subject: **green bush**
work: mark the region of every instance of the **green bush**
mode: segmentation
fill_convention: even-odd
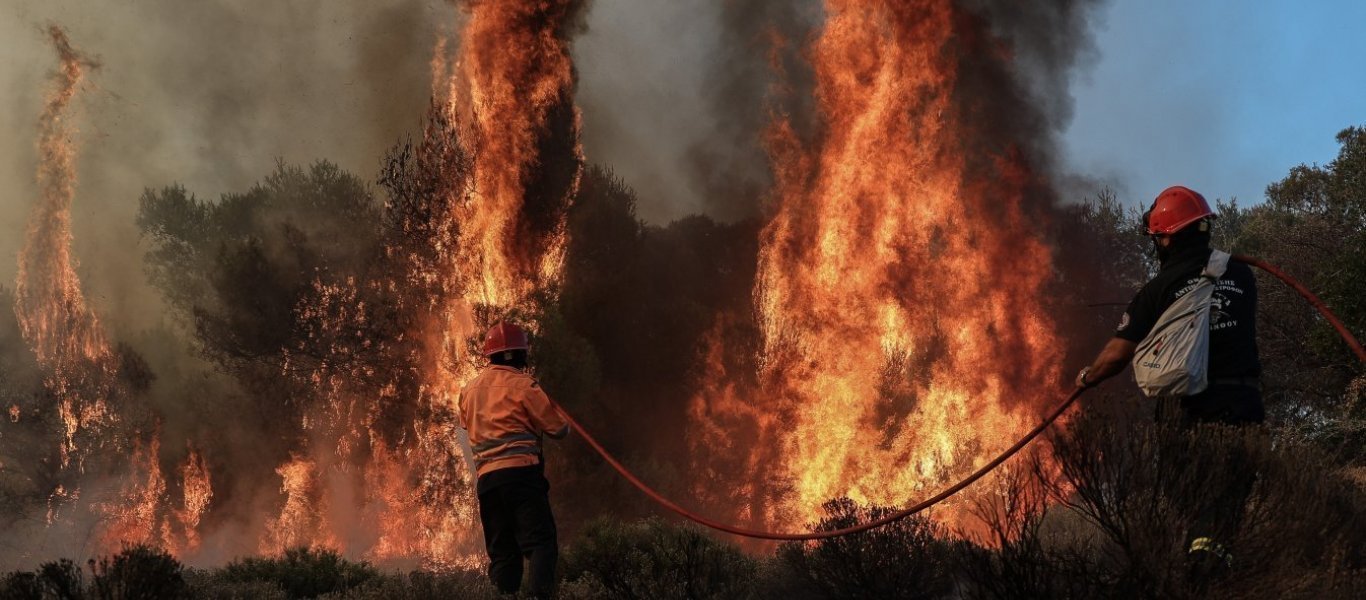
[[[315,598],[321,595],[346,591],[361,585],[377,577],[379,572],[367,563],[347,561],[333,550],[305,548],[287,549],[282,556],[270,558],[246,558],[230,563],[217,578],[220,582],[237,583],[267,582],[276,584],[290,599]]]
[[[562,590],[563,598],[732,599],[754,597],[758,562],[734,547],[723,543],[694,527],[670,525],[656,518],[627,524],[602,519],[589,524],[583,533],[565,555],[565,584]]]

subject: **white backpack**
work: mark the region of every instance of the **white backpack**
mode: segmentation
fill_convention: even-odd
[[[1137,346],[1132,362],[1135,378],[1139,387],[1146,396],[1152,397],[1193,395],[1206,390],[1209,355],[1209,325],[1213,291],[1216,283],[1226,270],[1230,254],[1213,249],[1207,264],[1194,288],[1178,299],[1159,317],[1152,330]]]

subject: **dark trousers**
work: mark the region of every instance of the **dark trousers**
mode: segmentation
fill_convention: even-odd
[[[1188,426],[1203,423],[1216,423],[1234,426],[1262,424],[1265,417],[1260,390],[1254,387],[1244,386],[1230,386],[1214,384],[1199,394],[1180,398],[1180,406],[1184,423]]]
[[[1257,474],[1253,461],[1241,447],[1236,446],[1221,453],[1224,461],[1218,467],[1223,473],[1215,479],[1220,482],[1218,490],[1208,490],[1209,497],[1193,517],[1191,536],[1192,540],[1203,538],[1211,539],[1221,545],[1226,545],[1236,536],[1241,525],[1247,501],[1257,480]],[[1203,425],[1258,426],[1264,421],[1264,410],[1260,392],[1257,388],[1246,386],[1212,385],[1202,393],[1159,403],[1158,420],[1174,421],[1187,430]]]
[[[478,494],[481,520],[490,562],[488,575],[500,592],[508,594],[516,593],[521,585],[524,558],[530,561],[530,592],[534,597],[549,598],[554,594],[558,549],[556,527],[548,498],[549,485],[539,465],[534,467],[522,467],[493,471],[480,478]]]

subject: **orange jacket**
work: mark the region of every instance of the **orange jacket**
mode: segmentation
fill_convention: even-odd
[[[462,389],[456,403],[456,412],[461,426],[468,431],[469,441],[474,454],[478,475],[501,469],[533,465],[541,463],[541,439],[543,434],[558,439],[567,435],[570,426],[551,405],[548,397],[533,377],[519,369],[495,365],[483,370]]]

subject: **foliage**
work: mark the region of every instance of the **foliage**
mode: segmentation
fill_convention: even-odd
[[[153,246],[145,256],[148,276],[180,313],[191,316],[205,353],[225,362],[255,359],[277,353],[297,329],[293,324],[293,310],[319,273],[356,273],[360,265],[378,250],[378,207],[364,183],[330,163],[320,161],[307,170],[278,164],[275,171],[244,194],[227,194],[216,204],[199,201],[180,186],[143,194],[136,223]]]
[[[1034,556],[1035,562],[1063,577],[1082,575],[1099,595],[1174,598],[1200,596],[1213,591],[1229,597],[1277,597],[1312,592],[1318,597],[1347,597],[1362,575],[1366,494],[1343,478],[1322,454],[1311,447],[1294,445],[1273,448],[1263,430],[1209,425],[1189,429],[1165,423],[1134,426],[1101,412],[1083,414],[1052,439],[1052,459],[1059,477],[1048,478],[1042,462],[1035,465],[1056,509],[1044,518],[1079,517],[1091,527],[1090,534],[1055,540]],[[1213,535],[1232,553],[1231,569],[1212,578],[1193,573],[1186,549],[1195,536]],[[1029,543],[1044,542],[1038,531],[1025,529],[1019,539]],[[1042,514],[1037,509],[1021,516],[1027,521]],[[1074,531],[1089,530],[1073,521]]]
[[[162,549],[141,545],[128,547],[111,557],[106,556],[90,560],[88,564],[91,574],[88,585],[82,569],[69,559],[46,563],[33,572],[13,572],[0,580],[0,598],[44,600],[48,599],[71,600],[152,600],[190,598],[190,591],[183,576],[183,566],[173,557]]]
[[[226,566],[219,577],[222,581],[243,583],[258,582],[272,582],[278,585],[289,598],[312,598],[324,594],[347,591],[378,577],[379,573],[375,568],[364,562],[357,563],[346,560],[334,550],[301,547],[289,549],[280,557],[268,558],[246,558],[235,561]]]
[[[1337,157],[1324,166],[1295,166],[1285,178],[1268,186],[1266,203],[1249,207],[1221,203],[1215,230],[1216,245],[1267,260],[1314,290],[1359,338],[1366,334],[1366,182],[1366,129],[1355,127],[1343,131],[1336,137],[1341,146]],[[1359,468],[1366,465],[1366,414],[1360,396],[1366,370],[1344,345],[1335,331],[1291,289],[1260,273],[1258,335],[1263,358],[1266,402],[1281,437],[1310,440]]]
[[[564,575],[568,583],[564,595],[573,598],[594,598],[725,599],[750,597],[755,593],[754,578],[757,568],[757,562],[734,547],[721,543],[695,527],[670,525],[657,519],[627,524],[604,519],[591,523],[576,540],[564,559]]]
[[[953,588],[953,547],[945,527],[922,514],[909,517],[866,532],[809,542],[784,543],[776,552],[779,566],[795,584],[790,595],[799,598],[946,598]],[[823,507],[827,515],[815,528],[819,531],[829,531],[881,518],[896,510],[888,507],[861,506],[845,497],[827,502]]]
[[[972,598],[1010,599],[1015,598],[1104,598],[1106,590],[1113,588],[1113,578],[1107,576],[1096,560],[1095,533],[1075,512],[1051,509],[1043,481],[1048,481],[1047,466],[1049,459],[1043,451],[1037,450],[1030,455],[1017,458],[1018,466],[1004,467],[1002,493],[987,496],[977,502],[976,513],[986,527],[985,537],[959,546],[958,568],[965,596]]]
[[[403,575],[385,575],[345,591],[322,596],[329,600],[425,600],[435,598],[444,598],[466,600],[495,599],[499,596],[483,574],[471,571],[459,571],[443,573],[434,573],[417,571]]]
[[[102,600],[170,600],[188,597],[188,591],[183,576],[183,566],[165,550],[144,545],[135,545],[126,548],[112,557],[105,557],[90,561],[92,597]]]

